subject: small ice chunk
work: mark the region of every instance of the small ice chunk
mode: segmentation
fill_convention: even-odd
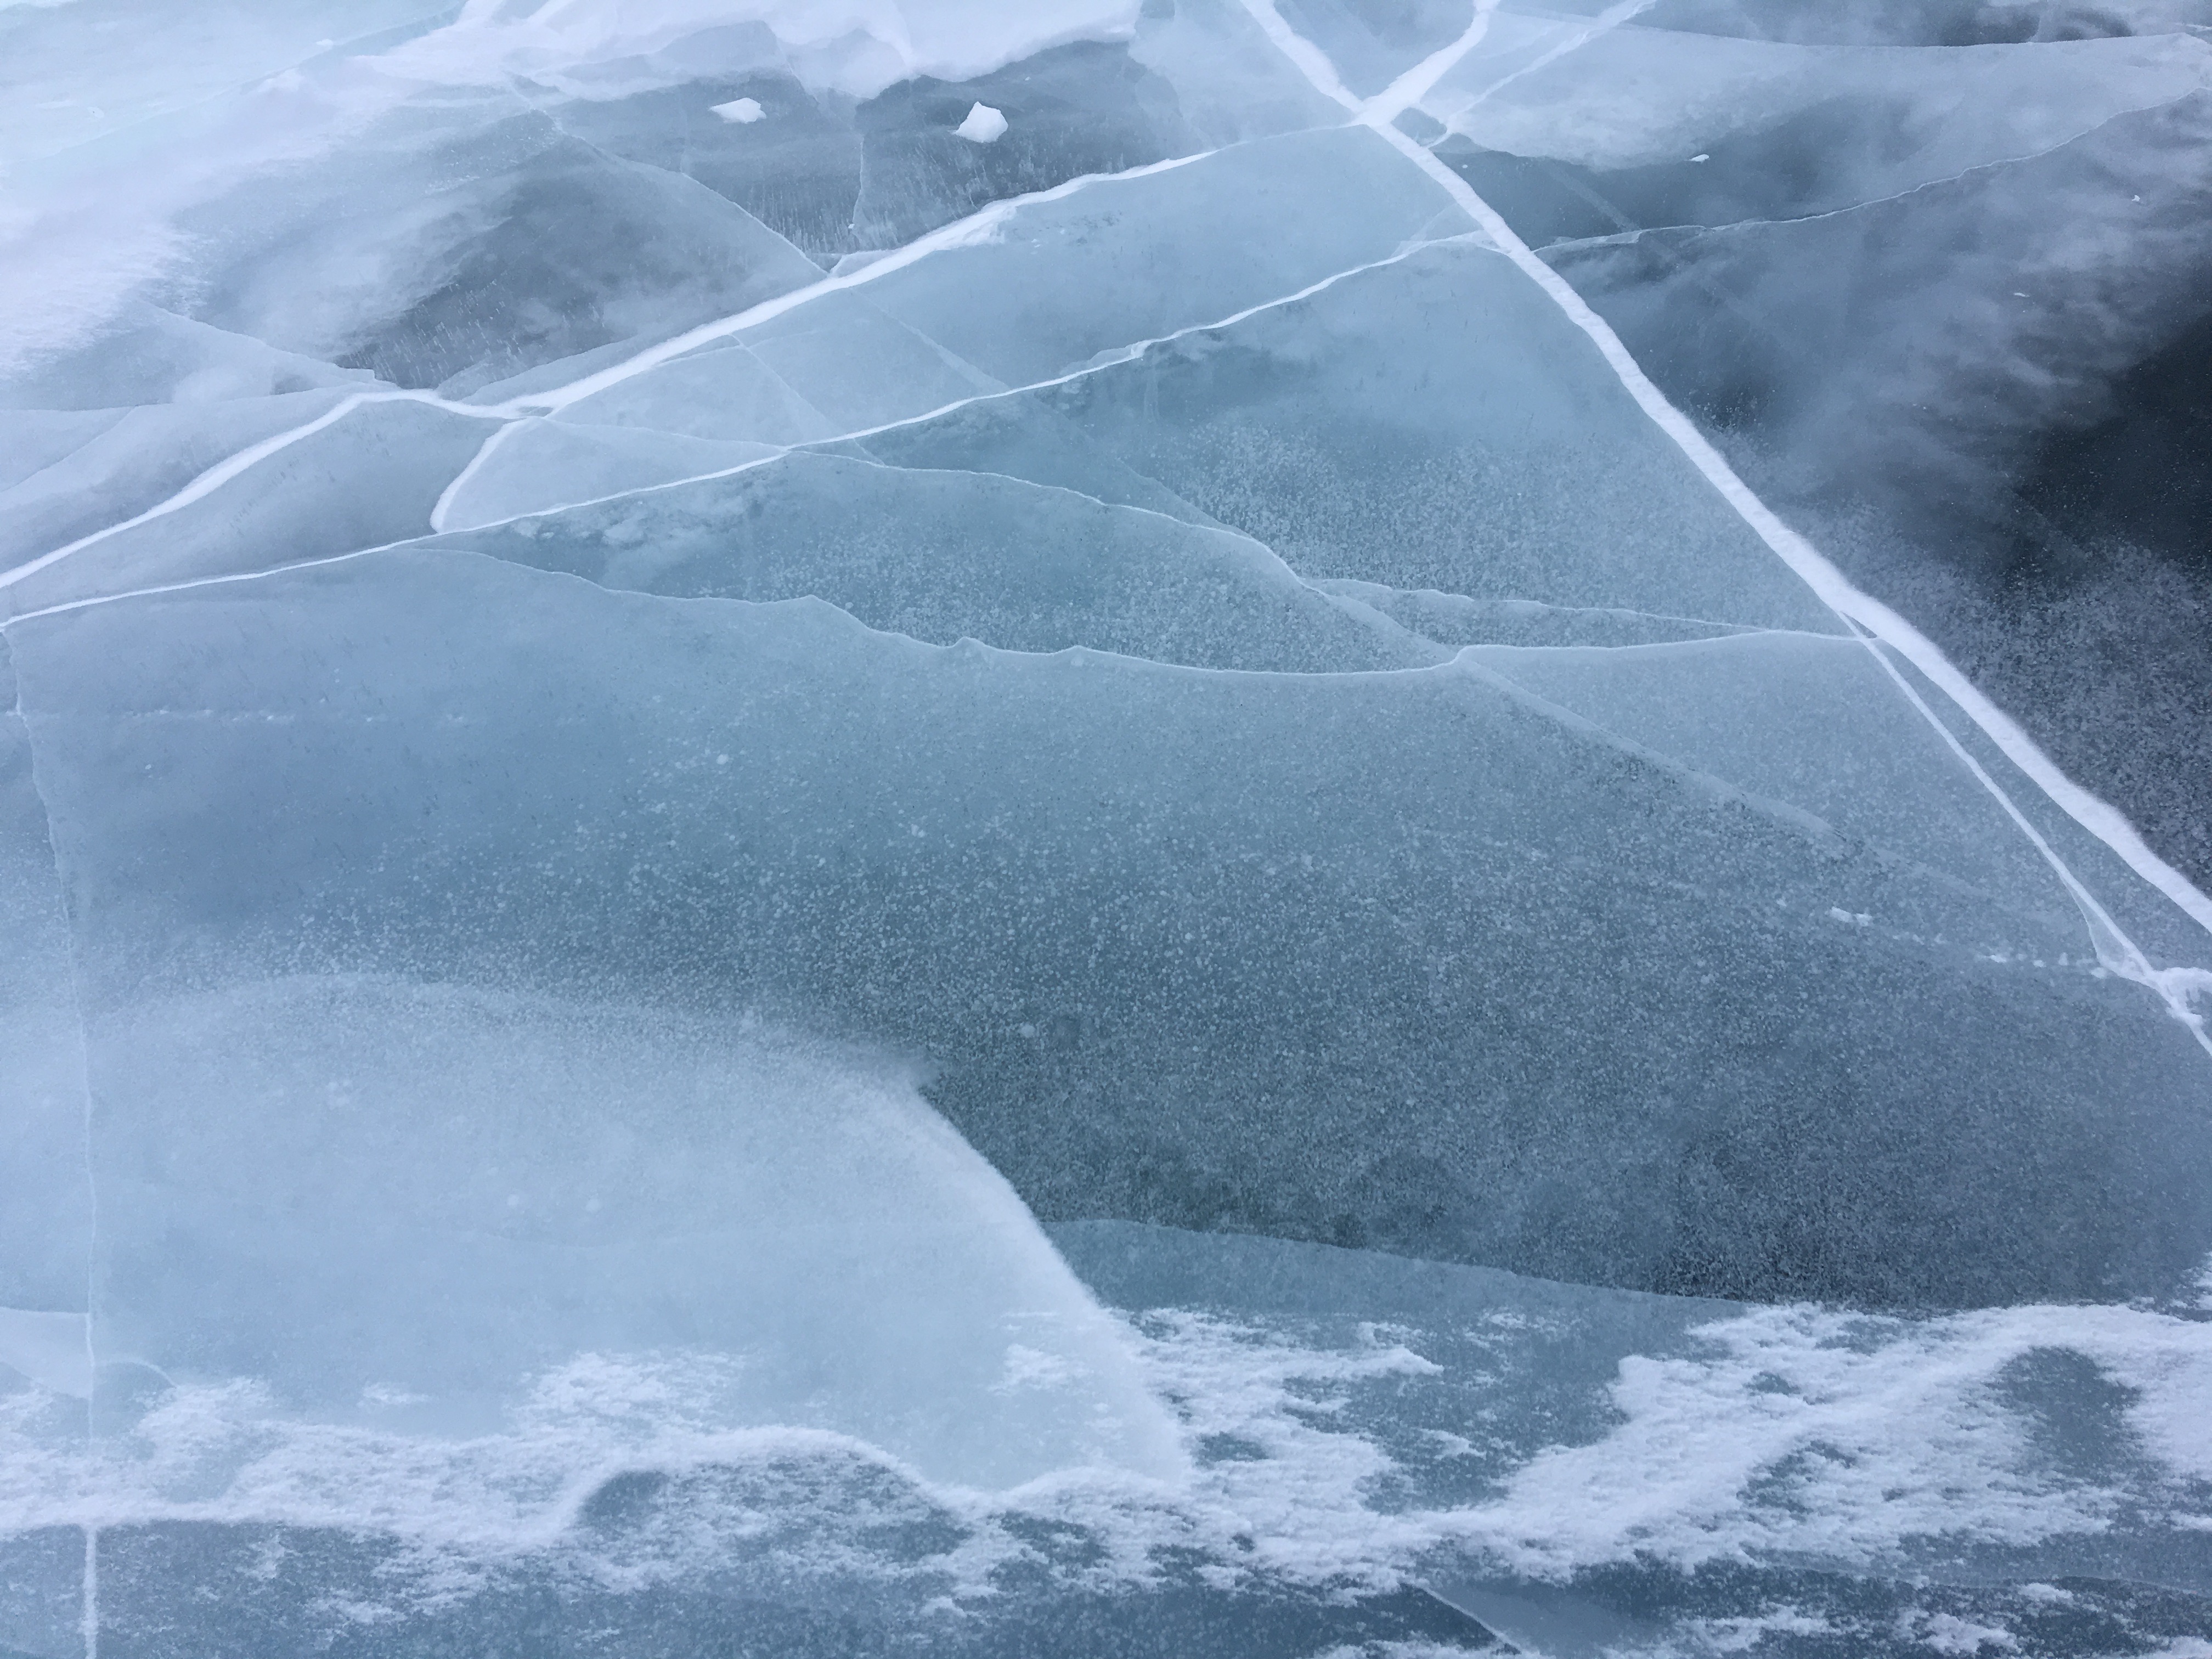
[[[957,136],[979,144],[994,143],[1006,131],[1008,124],[1003,112],[976,101],[955,131]]]
[[[710,107],[712,112],[725,121],[735,124],[750,124],[763,119],[766,112],[757,100],[750,97],[743,97]]]

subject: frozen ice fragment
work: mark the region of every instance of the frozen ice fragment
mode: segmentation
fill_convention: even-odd
[[[978,144],[992,143],[1004,135],[1007,129],[1007,119],[999,109],[975,102],[955,131],[956,136]]]
[[[750,97],[742,97],[736,100],[710,106],[713,113],[732,124],[748,125],[763,119],[765,112],[758,100]]]

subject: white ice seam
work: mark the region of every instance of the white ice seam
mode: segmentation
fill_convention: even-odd
[[[1650,9],[1656,0],[1620,0],[1568,37],[1529,62],[1486,86],[1454,113],[1454,120],[1481,104],[1504,87],[1522,77],[1534,73],[1589,44],[1592,40]]]
[[[517,397],[483,411],[507,415],[554,411],[641,374],[675,357],[778,317],[828,294],[860,287],[939,252],[978,243],[1024,207],[1065,198],[1097,185],[1144,178],[1182,167],[1214,153],[1206,150],[1113,173],[1086,174],[1048,190],[996,201],[975,213],[930,233],[859,270],[841,276],[830,276],[662,342],[621,362],[562,386]]]
[[[1352,277],[1405,261],[1429,249],[1474,240],[1480,232],[1411,243],[1382,258],[1334,272],[1292,293],[1256,302],[1225,317],[1188,325],[1161,336],[1116,347],[1081,367],[1050,379],[974,395],[898,420],[775,448],[771,453],[714,471],[630,488],[574,501],[554,503],[467,526],[461,533],[497,529],[505,526],[735,476],[764,466],[791,454],[849,442],[924,423],[973,405],[1048,390],[1132,362],[1152,349],[1189,337],[1228,328],[1265,312],[1297,303]],[[422,538],[411,538],[253,571],[234,573],[68,600],[0,620],[0,634],[15,623],[111,603],[262,578],[322,566],[414,544]],[[61,556],[172,507],[166,502],[163,507],[49,555],[0,578],[0,587]],[[434,520],[447,513],[461,483],[485,459],[493,444],[522,422],[516,416],[479,451],[433,509]],[[227,470],[223,482],[246,470],[226,461],[217,471]],[[289,441],[307,434],[304,428],[282,436]],[[483,416],[483,408],[471,408],[468,412]],[[276,453],[266,444],[254,450]],[[257,461],[264,455],[242,451]]]
[[[350,395],[315,419],[242,449],[201,473],[175,494],[137,515],[86,535],[0,574],[0,589],[12,586],[42,570],[113,537],[175,513],[204,499],[259,463],[332,426],[358,408],[376,404],[413,402],[473,418],[502,421],[512,418],[496,411],[451,402],[428,392],[394,390]]]
[[[1401,263],[1431,248],[1476,240],[1482,233],[1472,232],[1463,235],[1413,242],[1384,258],[1334,272],[1292,293],[1258,301],[1233,313],[1100,352],[1093,361],[1054,377],[959,398],[908,416],[774,448],[772,453],[706,472],[629,487],[588,498],[551,503],[464,526],[457,534],[482,531],[732,477],[770,465],[788,455],[848,443],[926,423],[970,407],[1055,388],[1133,362],[1152,349],[1194,336],[1224,330],[1267,311],[1297,304],[1352,277]],[[25,613],[20,621],[99,601],[96,598]],[[445,514],[460,484],[458,478],[436,511]]]
[[[1425,97],[1437,82],[1485,37],[1499,0],[1477,0],[1468,28],[1457,39],[1399,76],[1384,91],[1365,103],[1361,109],[1363,118],[1374,122],[1390,122]],[[1638,3],[1650,4],[1651,0],[1638,0]]]
[[[1112,173],[1083,175],[1048,190],[1001,200],[939,229],[846,277],[829,277],[700,326],[575,382],[489,405],[457,403],[428,392],[395,389],[354,394],[313,420],[251,446],[219,462],[157,505],[0,574],[1,590],[111,538],[191,506],[267,458],[334,424],[355,409],[371,404],[410,400],[471,418],[506,422],[558,409],[622,382],[697,347],[779,316],[823,295],[861,285],[934,252],[982,240],[1012,213],[1029,204],[1065,198],[1094,185],[1151,176],[1205,159],[1210,150]],[[434,520],[448,507],[461,481],[457,477],[434,507]],[[485,458],[482,450],[466,471]]]
[[[1343,104],[1436,181],[1594,343],[1626,392],[1763,541],[1834,611],[1893,649],[1945,693],[2050,799],[2210,933],[2212,901],[2152,851],[2122,814],[2074,782],[1923,635],[1890,608],[1857,589],[1802,536],[1787,526],[1741,480],[1703,434],[1660,392],[1611,329],[1559,274],[1535,256],[1500,216],[1450,168],[1387,120],[1373,121],[1346,89],[1324,56],[1290,29],[1269,0],[1241,0],[1249,14],[1320,91]],[[2151,985],[2171,1006],[2172,989],[2165,984]],[[2145,960],[2130,943],[2136,962]]]
[[[516,420],[501,425],[490,434],[469,461],[441,493],[428,518],[432,532],[443,532],[453,505],[464,488],[475,478],[494,453],[510,435],[527,423],[525,420]]]
[[[1939,718],[1869,635],[1854,630],[1893,683],[2049,864],[2081,911],[2100,963],[2122,976],[2148,986],[2160,995],[2172,1012],[2192,1030],[2200,1044],[2212,1054],[2212,1034],[2191,1006],[2185,988],[2195,978],[2187,969],[2179,973],[2156,970],[2020,809],[2011,797]]]
[[[1355,113],[1361,112],[1363,101],[1343,83],[1331,61],[1318,48],[1295,32],[1281,16],[1271,0],[1242,0],[1244,9],[1275,46],[1289,59],[1319,92]]]

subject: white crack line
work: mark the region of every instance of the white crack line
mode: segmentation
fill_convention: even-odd
[[[1926,637],[1887,605],[1863,592],[1761,501],[1693,423],[1660,392],[1608,325],[1559,273],[1535,256],[1507,222],[1454,171],[1394,125],[1396,113],[1380,99],[1363,103],[1346,88],[1325,55],[1292,30],[1269,0],[1240,0],[1249,15],[1320,92],[1342,105],[1437,182],[1593,343],[1634,401],[1774,553],[1863,638],[1888,646],[1937,688],[2050,799],[2206,931],[2212,933],[2212,900],[2152,850],[2122,813],[2073,781]],[[2188,993],[2204,978],[2200,969],[2158,970],[2093,898],[2089,932],[2107,969],[2146,986],[2212,1050]],[[1960,750],[1978,778],[2032,840],[2077,902],[2087,897],[2085,887],[1989,775]],[[1913,704],[1957,750],[1948,727],[1905,685]],[[1463,52],[1487,23],[1481,0],[1474,23],[1455,49]],[[1885,671],[1902,680],[1885,658]]]
[[[686,352],[792,311],[824,295],[859,287],[939,252],[988,240],[1001,224],[1026,205],[1066,198],[1095,185],[1142,178],[1182,167],[1216,152],[1204,151],[1113,173],[1085,174],[1045,191],[1004,199],[929,234],[854,273],[828,277],[699,326],[574,382],[489,405],[456,402],[428,392],[394,388],[354,394],[313,420],[250,446],[210,467],[172,495],[137,515],[92,532],[0,574],[2,590],[110,538],[190,507],[264,460],[335,424],[357,408],[380,403],[416,402],[462,416],[504,422],[550,413],[630,379]],[[463,479],[457,477],[434,508],[434,522],[449,509]],[[464,468],[463,478],[478,469],[500,434]]]
[[[1650,9],[1657,0],[1620,0],[1529,62],[1494,81],[1458,107],[1450,119],[1443,124],[1450,131],[1457,131],[1451,125],[1506,86],[1524,76],[1534,74]]]
[[[1085,174],[1047,190],[995,201],[972,215],[937,229],[844,276],[831,276],[763,301],[743,312],[709,322],[640,352],[635,356],[562,386],[519,396],[489,409],[502,416],[551,413],[637,376],[674,358],[788,313],[829,294],[861,287],[937,252],[988,241],[1001,225],[1027,207],[1065,198],[1098,185],[1140,179],[1181,168],[1217,153],[1209,149],[1113,173]]]
[[[785,459],[921,424],[977,404],[1016,398],[1069,384],[1137,360],[1157,347],[1232,327],[1259,314],[1298,303],[1356,276],[1404,262],[1435,247],[1478,242],[1483,234],[1472,230],[1457,235],[1410,242],[1386,257],[1333,272],[1292,292],[1255,302],[1230,314],[1107,349],[1076,368],[1042,380],[971,395],[910,416],[793,445],[771,447],[771,453],[712,471],[627,488],[596,496],[553,503],[447,531],[439,523],[431,534],[465,535],[740,475]],[[244,572],[234,572],[66,600],[0,620],[0,633],[18,623],[112,603],[261,579],[351,560],[380,552],[421,545],[428,538],[413,536],[393,541]],[[496,431],[441,499],[432,515],[434,522],[447,517],[458,490],[501,441],[529,422],[531,417],[514,417]],[[275,453],[270,445],[259,445],[215,469],[233,478],[263,452]],[[1223,532],[1252,543],[1276,557],[1265,544],[1231,527],[1222,527]],[[80,542],[33,562],[45,563],[85,544]],[[25,567],[0,579],[0,586],[31,571]],[[279,437],[295,441],[311,429],[305,427]],[[98,533],[100,538],[130,527],[127,523]],[[1153,510],[1128,505],[1127,510],[1150,513]],[[328,425],[329,416],[310,427]]]
[[[416,403],[467,417],[506,422],[513,417],[480,407],[453,403],[428,392],[392,390],[354,394],[342,400],[315,419],[273,435],[234,453],[205,471],[173,495],[137,515],[86,535],[0,574],[0,590],[10,587],[48,568],[118,535],[178,512],[205,498],[258,464],[332,426],[360,407],[392,403]]]

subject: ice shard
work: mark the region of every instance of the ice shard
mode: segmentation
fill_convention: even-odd
[[[999,1655],[2197,1654],[2212,1611],[2212,936],[2202,753],[2201,376],[2212,15],[2194,0],[1965,0],[1821,8],[1784,0],[470,1],[459,8],[241,4],[205,18],[110,0],[0,7],[0,1655]]]

